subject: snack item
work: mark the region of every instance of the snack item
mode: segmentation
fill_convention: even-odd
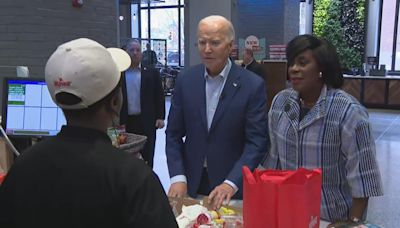
[[[211,221],[211,216],[207,213],[202,213],[198,215],[196,221],[196,223],[200,225],[209,224]]]
[[[219,209],[219,214],[222,216],[227,216],[234,215],[236,214],[234,210],[227,208],[223,206]]]
[[[190,227],[190,224],[197,220],[198,215],[204,213],[208,212],[207,208],[197,204],[194,205],[188,206],[182,206],[182,213],[177,217],[176,218],[179,228],[185,228]]]
[[[127,135],[123,133],[120,133],[117,137],[118,146],[119,145],[128,143],[127,142]]]
[[[214,211],[210,211],[211,218],[214,220],[217,219],[221,218],[220,217],[217,211],[213,210]]]
[[[176,218],[179,228],[200,228],[204,227],[215,228],[238,227],[242,227],[243,223],[241,215],[236,214],[234,210],[225,207],[221,207],[218,211],[210,211],[206,208],[198,204],[188,206],[182,206],[182,213]]]
[[[126,144],[127,142],[127,137],[125,127],[126,126],[123,125],[119,126],[111,127],[107,129],[107,133],[111,140],[113,145],[116,147],[118,147],[123,144]]]
[[[242,210],[240,206],[224,206],[216,211],[212,209],[212,206],[207,203],[208,199],[205,197],[201,200],[189,198],[169,197],[170,204],[175,215],[179,228],[228,228],[232,227],[239,228],[243,227]]]

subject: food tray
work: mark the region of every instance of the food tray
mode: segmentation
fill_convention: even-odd
[[[127,137],[127,143],[119,145],[118,149],[119,148],[129,153],[135,154],[136,157],[142,158],[141,154],[139,153],[142,151],[147,140],[147,137],[142,135],[139,135],[131,133],[124,133]]]

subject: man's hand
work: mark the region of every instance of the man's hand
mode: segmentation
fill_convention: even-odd
[[[157,119],[155,123],[156,130],[157,129],[161,129],[165,126],[164,121],[163,119]]]
[[[229,203],[231,198],[235,193],[235,191],[233,187],[226,183],[222,183],[222,184],[214,188],[212,192],[210,194],[208,200],[209,198],[209,204],[212,205],[212,206],[214,210],[218,210],[222,205],[224,202],[225,200],[225,204],[228,204]]]
[[[187,192],[187,183],[181,182],[177,182],[172,184],[171,185],[168,192],[168,196],[173,197],[182,197],[186,196]]]

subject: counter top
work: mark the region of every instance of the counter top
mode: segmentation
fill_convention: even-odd
[[[286,64],[287,60],[281,59],[265,59],[261,61],[262,63],[269,62],[285,62]]]
[[[228,205],[236,207],[238,207],[242,208],[243,206],[243,201],[241,200],[231,200],[229,204]],[[320,223],[319,228],[325,228],[331,223],[323,220],[320,220]]]
[[[391,75],[381,76],[376,76],[372,75],[368,76],[354,75],[343,74],[344,78],[361,79],[373,79],[390,80],[400,80],[400,76]]]

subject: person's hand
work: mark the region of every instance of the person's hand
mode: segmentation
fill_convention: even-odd
[[[231,198],[235,193],[235,191],[233,187],[226,183],[222,183],[222,184],[214,188],[210,194],[208,199],[208,203],[211,205],[214,210],[218,210],[222,205],[224,202],[224,200],[227,205],[229,203]]]
[[[160,129],[164,127],[165,126],[164,121],[163,119],[157,119],[155,125],[156,129]]]
[[[184,197],[187,193],[187,183],[183,182],[178,182],[171,184],[171,185],[168,192],[168,196],[173,197]]]

